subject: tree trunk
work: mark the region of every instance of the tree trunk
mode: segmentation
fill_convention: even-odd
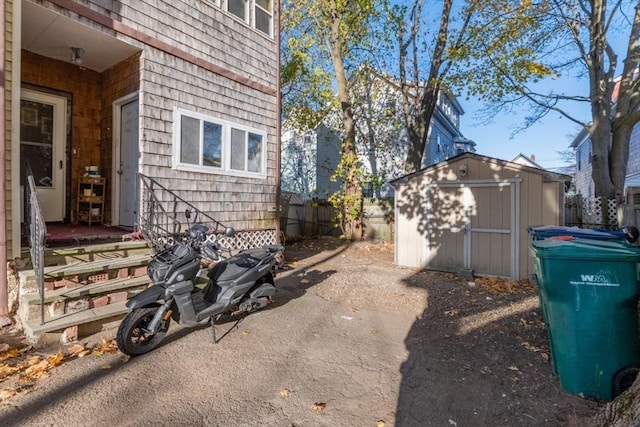
[[[334,9],[329,46],[336,78],[345,132],[345,137],[342,143],[341,158],[342,165],[346,167],[344,183],[344,196],[343,211],[346,237],[351,240],[363,240],[363,229],[362,214],[363,204],[362,191],[359,179],[358,161],[356,149],[356,132],[351,102],[343,60],[340,30],[341,21]]]
[[[637,378],[633,385],[611,402],[607,403],[605,408],[596,416],[595,416],[591,425],[594,427],[617,427],[640,426],[640,382]]]

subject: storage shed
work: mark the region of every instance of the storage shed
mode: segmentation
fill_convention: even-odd
[[[459,273],[472,273],[479,276],[486,275],[514,278],[529,278],[533,268],[528,246],[529,240],[527,227],[542,225],[564,225],[564,195],[572,177],[503,160],[470,153],[465,153],[393,181],[395,192],[395,261],[398,265]]]

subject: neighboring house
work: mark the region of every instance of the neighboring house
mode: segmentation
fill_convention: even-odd
[[[521,153],[514,158],[511,162],[523,165],[540,169],[544,169],[542,166],[535,161],[535,155],[527,156]]]
[[[571,143],[570,147],[574,149],[576,156],[575,179],[575,185],[576,193],[581,195],[587,200],[592,200],[596,197],[595,192],[595,185],[592,178],[592,143],[587,130],[583,129],[578,134]],[[636,125],[632,132],[629,143],[629,155],[626,174],[625,187],[635,187],[640,186],[640,126]]]
[[[321,124],[313,131],[301,133],[291,130],[284,132],[281,143],[281,171],[282,191],[297,194],[305,200],[313,198],[325,199],[340,188],[340,183],[330,179],[336,166],[340,160],[340,147],[341,141],[338,135],[330,131],[326,125]],[[317,183],[323,183],[320,187]]]
[[[382,188],[374,189],[373,184],[364,182],[363,192],[366,197],[393,197],[393,189],[387,182],[404,174],[404,167],[408,150],[408,140],[401,116],[401,97],[399,84],[394,80],[368,67],[363,67],[358,74],[350,79],[357,133],[357,148],[364,171],[374,177],[382,178]],[[341,127],[339,113],[326,118],[325,122],[313,131],[304,133],[288,130],[282,137],[282,190],[296,192],[306,197],[325,198],[339,189],[339,183],[329,180],[340,160],[340,146],[342,139],[340,131],[331,131]],[[428,140],[423,156],[422,167],[434,164],[464,152],[475,152],[475,142],[465,138],[459,131],[460,116],[465,113],[454,96],[444,89],[439,95],[438,102],[431,122]]]
[[[254,229],[275,230],[279,171],[279,109],[277,1],[271,0],[142,0],[133,2],[48,0],[40,1],[4,1],[3,63],[4,89],[2,96],[4,156],[0,164],[6,179],[1,196],[6,208],[2,246],[8,260],[21,254],[21,163],[29,161],[38,185],[37,193],[47,222],[77,222],[78,181],[92,165],[106,180],[104,221],[111,225],[134,228],[140,207],[137,173],[153,179],[202,211],[239,230]]]
[[[595,185],[592,178],[592,143],[588,131],[584,128],[576,135],[569,147],[574,149],[576,155],[575,176],[574,180],[576,193],[582,196],[586,201],[591,202],[596,197],[595,190]],[[625,182],[625,192],[628,187],[636,187],[640,186],[640,125],[635,125],[632,131],[629,142],[629,155],[627,163]],[[620,83],[620,78],[618,78],[612,96],[613,102],[617,101],[618,92]]]

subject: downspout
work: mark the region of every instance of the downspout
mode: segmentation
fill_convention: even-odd
[[[274,37],[276,41],[277,66],[276,73],[277,84],[276,89],[276,173],[276,242],[281,243],[281,216],[281,129],[281,90],[280,71],[281,67],[280,48],[280,28],[281,6],[280,0],[276,0],[277,4],[277,19],[275,20]]]
[[[0,326],[7,326],[7,316],[9,315],[8,304],[7,257],[7,237],[6,198],[7,194],[6,189],[6,170],[5,166],[7,145],[6,124],[5,120],[6,114],[6,31],[7,26],[6,21],[6,2],[2,1],[0,5],[0,115],[0,141],[4,142],[0,148],[0,176],[5,177],[1,180],[0,187]]]

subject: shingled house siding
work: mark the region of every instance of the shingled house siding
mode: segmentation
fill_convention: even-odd
[[[221,221],[240,229],[274,228],[276,219],[277,169],[277,64],[277,42],[241,22],[206,0],[176,1],[146,1],[134,2],[88,1],[77,3],[101,15],[80,17],[82,22],[101,31],[112,32],[120,39],[141,49],[139,94],[141,142],[141,173],[153,178]],[[172,170],[173,152],[174,111],[177,107],[215,117],[265,132],[267,147],[266,178],[250,178],[218,174]],[[77,19],[67,2],[51,0],[58,12]]]
[[[147,50],[144,55],[141,86],[140,118],[143,131],[142,162],[143,173],[156,179],[188,200],[193,201],[199,209],[211,213],[220,221],[240,229],[268,228],[273,226],[275,215],[277,175],[276,164],[275,124],[276,98],[246,87],[158,50]],[[267,139],[267,178],[263,179],[171,170],[173,150],[173,113],[175,106],[266,131]]]

